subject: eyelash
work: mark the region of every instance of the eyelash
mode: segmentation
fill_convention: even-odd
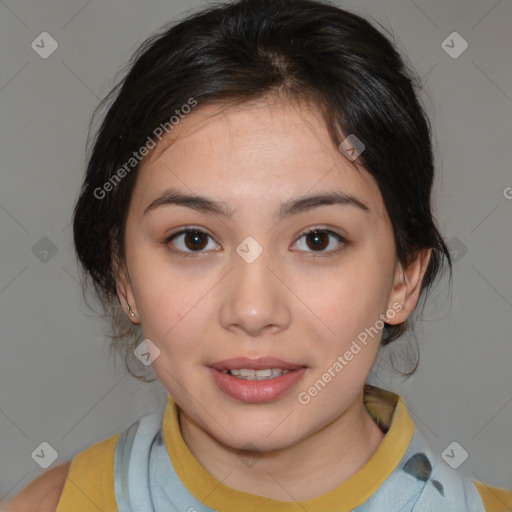
[[[331,230],[315,226],[301,233],[297,239],[297,241],[307,235],[314,233],[323,233],[334,236],[342,245],[337,249],[329,251],[318,252],[312,251],[304,251],[310,253],[314,257],[327,257],[335,255],[345,249],[348,244],[347,240],[339,234]],[[203,234],[213,239],[208,233],[194,226],[186,226],[186,227],[177,232],[172,234],[165,239],[164,245],[168,246],[172,240],[180,235],[192,232]],[[186,252],[186,251],[170,249],[173,253],[178,253],[186,257],[200,257],[200,255],[206,251],[200,251]]]

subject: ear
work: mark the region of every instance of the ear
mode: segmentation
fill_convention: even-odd
[[[139,316],[129,274],[125,264],[122,264],[117,261],[114,261],[113,266],[116,279],[116,287],[117,295],[124,312],[132,323],[136,324],[140,324]],[[128,313],[128,305],[130,309]]]
[[[431,256],[431,248],[420,250],[415,258],[405,270],[400,263],[396,264],[393,287],[389,298],[388,311],[391,309],[395,312],[394,316],[385,321],[391,325],[405,322],[416,306],[418,301],[421,289],[421,284]],[[396,308],[398,303],[401,307]]]

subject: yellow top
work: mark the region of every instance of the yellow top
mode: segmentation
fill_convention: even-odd
[[[401,461],[413,436],[414,425],[403,399],[394,393],[373,386],[365,386],[364,404],[369,413],[386,435],[380,445],[371,458],[358,472],[333,490],[313,499],[299,502],[283,502],[236,490],[223,484],[206,471],[189,449],[181,435],[177,405],[170,395],[163,418],[163,431],[165,444],[176,473],[187,490],[207,506],[222,512],[239,512],[243,510],[261,510],[267,512],[282,512],[312,510],[323,510],[331,512],[345,512],[360,505],[380,487]],[[117,512],[114,488],[114,452],[120,433],[90,447],[73,458],[68,476],[56,512]],[[512,512],[512,492],[474,481],[487,512]]]

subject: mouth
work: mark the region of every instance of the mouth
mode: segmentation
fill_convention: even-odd
[[[278,358],[267,356],[268,357],[250,358],[243,357],[233,358],[216,362],[210,365],[210,367],[223,373],[228,373],[234,377],[249,378],[260,377],[263,379],[277,377],[295,370],[306,367],[306,365],[292,363]]]
[[[216,362],[208,366],[219,389],[231,397],[243,402],[255,403],[274,400],[282,395],[304,377],[307,369],[306,365],[292,363],[273,357],[262,357],[257,359],[245,358],[235,358]]]
[[[222,372],[243,380],[271,380],[275,378],[279,377],[288,373],[296,370],[286,370],[279,368],[272,368],[256,370],[244,368],[236,369],[229,369],[219,370]]]

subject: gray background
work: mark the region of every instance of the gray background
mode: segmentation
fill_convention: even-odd
[[[30,455],[45,440],[59,453],[55,464],[68,460],[92,444],[122,431],[144,413],[163,408],[167,395],[160,383],[142,384],[127,373],[120,359],[109,357],[103,323],[90,313],[82,298],[72,246],[71,211],[82,179],[89,116],[140,42],[172,18],[201,2],[169,1],[4,0],[0,2],[0,98],[1,124],[0,239],[0,498],[13,495],[43,471]],[[437,289],[417,330],[421,356],[418,372],[406,382],[393,373],[384,352],[369,381],[402,394],[416,424],[439,454],[454,440],[470,454],[458,470],[486,483],[512,489],[512,383],[511,379],[512,277],[512,199],[511,147],[512,81],[511,50],[512,0],[431,1],[389,0],[337,3],[363,16],[371,16],[394,33],[398,47],[417,70],[425,86],[422,99],[433,122],[438,173],[435,197],[439,225],[455,255],[453,296],[448,296],[446,280]],[[58,41],[58,48],[47,60],[40,57],[30,45],[45,30]],[[450,57],[440,44],[455,30],[470,44],[459,58]],[[43,256],[36,245],[45,236],[58,250]],[[396,357],[403,358],[401,343],[396,343]]]

